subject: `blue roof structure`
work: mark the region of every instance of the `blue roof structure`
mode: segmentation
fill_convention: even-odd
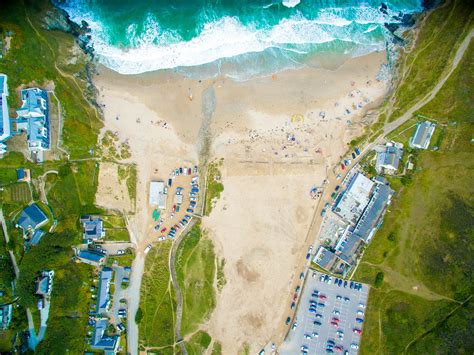
[[[384,212],[393,192],[389,186],[384,184],[377,184],[372,197],[366,209],[360,219],[354,230],[354,234],[356,235],[367,243],[374,233],[372,233],[379,223],[380,219]]]
[[[94,328],[94,332],[93,337],[91,343],[91,348],[96,349],[100,349],[106,351],[111,351],[113,352],[117,350],[119,337],[117,335],[111,336],[104,336],[108,323],[106,319],[97,320]]]
[[[6,141],[7,139],[11,137],[11,122],[9,116],[9,112],[7,99],[8,95],[7,76],[4,74],[0,74],[0,142]]]
[[[33,234],[29,242],[30,245],[33,246],[37,246],[40,241],[42,237],[45,233],[44,231],[40,230],[36,230]]]
[[[105,234],[103,227],[103,221],[99,217],[89,216],[83,216],[80,220],[84,230],[83,235],[84,239],[92,240],[96,240],[102,238]]]
[[[113,276],[113,270],[109,268],[104,267],[100,273],[99,286],[99,291],[97,305],[97,314],[101,314],[107,311],[108,306],[110,301],[110,296],[109,292],[110,288],[110,284]]]
[[[34,203],[27,207],[23,210],[18,221],[18,225],[25,231],[38,228],[46,223],[48,219],[45,213]]]
[[[24,178],[25,177],[25,173],[24,169],[20,168],[21,169],[17,169],[16,172],[17,176],[17,180],[20,180]]]
[[[100,262],[104,257],[102,254],[86,250],[81,250],[78,254],[79,257],[93,262],[100,263]]]
[[[23,103],[21,108],[17,110],[18,117],[17,122],[18,127],[25,128],[24,124],[26,123],[27,139],[29,149],[32,151],[46,150],[50,148],[50,125],[49,116],[48,95],[47,91],[37,88],[29,88],[21,91],[21,95]]]

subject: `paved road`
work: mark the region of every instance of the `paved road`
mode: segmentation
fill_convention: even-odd
[[[5,219],[4,218],[3,211],[0,207],[0,224],[2,225],[4,237],[7,245],[8,245],[9,239],[8,230]],[[9,250],[9,254],[11,259],[15,275],[16,278],[18,278],[20,273],[20,271],[16,261],[16,258],[13,252],[14,251]]]

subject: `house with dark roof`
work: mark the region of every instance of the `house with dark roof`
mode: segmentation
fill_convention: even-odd
[[[77,255],[78,259],[83,263],[89,264],[94,266],[98,266],[104,262],[105,258],[105,257],[102,253],[86,250],[80,250]]]
[[[111,336],[107,336],[106,333],[108,323],[106,319],[98,319],[95,324],[93,336],[91,342],[91,349],[103,350],[107,354],[114,354],[117,352],[119,344],[119,336],[115,335]]]
[[[409,142],[410,147],[414,148],[423,149],[428,149],[430,141],[435,129],[436,124],[428,121],[418,123],[416,130],[413,136]]]
[[[107,312],[110,304],[110,286],[113,276],[113,270],[109,268],[105,267],[100,271],[99,283],[99,287],[97,303],[97,308],[96,313],[99,315]]]
[[[337,274],[343,274],[349,269],[350,265],[348,265],[346,261],[342,259],[332,251],[322,246],[320,246],[312,261],[322,268],[332,273]]]
[[[103,225],[103,220],[96,216],[87,215],[80,218],[80,222],[83,228],[83,237],[89,244],[93,241],[99,240],[105,236],[105,231]]]
[[[47,91],[39,88],[31,88],[22,90],[21,91],[22,106],[17,111],[17,116],[16,120],[17,124],[17,130],[22,131],[26,131],[28,147],[39,162],[44,161],[44,156],[43,155],[44,151],[50,149],[50,126],[48,96]]]
[[[40,209],[35,202],[24,209],[21,213],[16,226],[22,229],[25,234],[29,231],[33,231],[39,228],[44,225],[48,222],[48,218],[44,212]]]

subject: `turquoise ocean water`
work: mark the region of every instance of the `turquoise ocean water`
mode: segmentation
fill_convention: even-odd
[[[381,1],[313,0],[243,0],[239,1],[217,0],[174,0],[170,1],[134,0],[63,0],[58,5],[68,12],[72,20],[79,23],[83,20],[87,21],[91,29],[92,44],[97,58],[104,65],[122,74],[135,74],[164,69],[174,69],[189,75],[201,74],[212,75],[223,74],[240,80],[255,75],[267,75],[283,69],[303,66],[308,64],[317,65],[314,61],[315,54],[334,56],[352,57],[383,49],[391,39],[391,33],[385,28],[384,23],[401,23],[401,15],[422,12],[421,0],[396,0],[386,1],[386,9],[381,10]]]

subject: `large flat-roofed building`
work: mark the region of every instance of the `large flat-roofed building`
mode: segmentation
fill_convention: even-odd
[[[387,143],[384,151],[378,152],[376,160],[376,164],[375,169],[379,174],[384,172],[388,174],[394,174],[398,169],[399,165],[403,152],[402,145],[398,143]]]
[[[430,141],[435,129],[436,124],[432,123],[428,121],[418,123],[416,130],[412,138],[410,139],[409,144],[411,147],[421,149],[428,149]]]
[[[363,212],[369,202],[372,189],[375,183],[361,173],[357,173],[352,178],[348,185],[347,189],[343,192],[342,196],[337,200],[333,210],[334,212],[353,226],[355,226]]]
[[[393,194],[393,190],[381,180],[378,179],[371,199],[367,207],[356,226],[354,230],[353,234],[356,235],[366,243],[370,241],[381,222],[387,207],[390,203]]]
[[[353,227],[348,227],[348,228],[338,241],[335,247],[336,255],[350,265],[354,265],[356,261],[360,249],[363,245],[362,240],[357,236],[353,232]]]
[[[7,101],[8,93],[7,76],[4,74],[0,74],[0,142],[4,142],[11,137],[11,122],[9,116],[8,102]],[[6,153],[6,146],[2,145],[0,148],[0,154]]]
[[[154,205],[161,209],[165,209],[166,207],[166,195],[164,194],[164,190],[165,186],[163,181],[151,181],[150,184],[150,188],[149,203],[150,205]]]
[[[21,91],[22,106],[17,111],[17,130],[22,130],[27,132],[27,141],[29,150],[35,155],[37,161],[44,161],[43,152],[50,149],[50,123],[49,116],[48,95],[47,91],[37,88],[29,88]]]

